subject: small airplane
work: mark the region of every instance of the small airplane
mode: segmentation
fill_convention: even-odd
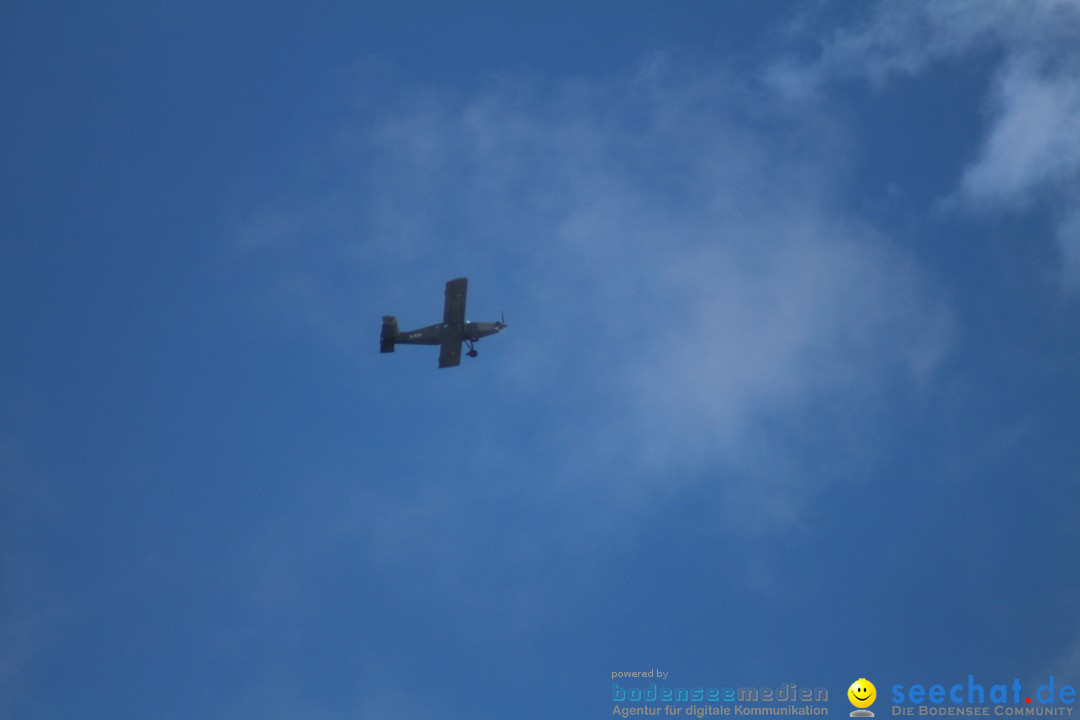
[[[380,339],[380,353],[392,353],[396,344],[440,345],[439,368],[459,366],[463,342],[469,348],[467,355],[474,358],[478,354],[473,344],[481,338],[492,335],[507,327],[503,320],[495,322],[470,322],[465,320],[465,312],[467,288],[467,278],[461,277],[446,282],[443,322],[407,332],[399,332],[396,316],[384,315]]]

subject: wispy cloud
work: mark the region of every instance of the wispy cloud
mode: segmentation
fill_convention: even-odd
[[[726,471],[745,477],[731,517],[750,501],[760,522],[786,524],[798,515],[800,488],[774,479],[754,493],[762,474],[790,476],[790,449],[778,437],[799,438],[828,416],[841,427],[872,406],[877,391],[897,381],[915,388],[930,375],[949,345],[949,318],[911,260],[836,199],[837,180],[845,174],[845,135],[824,115],[796,111],[779,96],[753,89],[722,72],[698,70],[659,56],[622,78],[544,86],[526,81],[496,82],[472,96],[412,88],[378,100],[384,109],[342,135],[341,147],[356,167],[339,191],[349,222],[303,208],[286,218],[254,219],[249,228],[270,225],[294,233],[264,253],[293,260],[289,272],[298,277],[324,272],[323,259],[348,268],[366,294],[394,298],[402,277],[412,278],[410,294],[437,285],[450,273],[466,272],[509,301],[513,336],[503,341],[501,374],[512,401],[529,401],[545,411],[541,440],[553,452],[538,460],[566,482],[595,484],[600,494],[635,502],[682,476],[681,484]],[[347,225],[359,231],[345,237],[322,230]],[[517,413],[519,408],[500,402],[493,412]],[[574,408],[558,423],[560,402]],[[355,323],[355,304],[341,321]]]
[[[1017,59],[1008,63],[996,81],[992,105],[992,124],[978,160],[966,169],[961,181],[961,193],[969,202],[990,205],[1027,203],[1037,194],[1075,184],[1080,166],[1080,142],[1077,131],[1080,127],[1080,80],[1077,75],[1079,63],[1063,74],[1042,72],[1033,59]]]
[[[1035,203],[1049,204],[1058,214],[1058,237],[1066,283],[1073,291],[1080,287],[1080,241],[1072,212],[1057,209],[1075,207],[1080,199],[1080,47],[1080,5],[1072,0],[1042,0],[977,3],[962,0],[922,2],[880,2],[863,22],[834,31],[821,41],[818,56],[809,60],[790,57],[773,65],[767,74],[773,85],[792,97],[817,96],[828,83],[849,79],[865,79],[880,88],[896,77],[919,75],[940,62],[982,62],[995,68],[986,103],[986,126],[980,152],[962,172],[951,204],[985,214],[1026,208]],[[791,26],[795,35],[817,34],[811,14]]]

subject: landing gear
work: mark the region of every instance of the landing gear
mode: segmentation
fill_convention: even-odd
[[[469,349],[466,355],[471,358],[477,357],[478,353],[474,346],[474,340],[466,339],[465,338],[465,342]]]

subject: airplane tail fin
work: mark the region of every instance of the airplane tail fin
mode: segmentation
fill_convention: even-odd
[[[380,339],[380,353],[387,353],[394,352],[396,342],[399,332],[397,320],[395,316],[383,316],[383,321]]]

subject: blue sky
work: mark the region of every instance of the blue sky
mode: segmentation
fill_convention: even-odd
[[[1070,0],[981,3],[949,1],[862,3],[354,3],[24,4],[0,10],[0,298],[0,718],[609,718],[612,672],[662,667],[676,686],[826,686],[831,716],[849,712],[845,688],[860,676],[887,687],[965,681],[1080,684],[1080,213],[1080,5]],[[380,315],[396,313],[404,329],[437,321],[447,278],[470,277],[469,319],[511,323],[457,369],[439,371],[431,347],[377,353]]]

